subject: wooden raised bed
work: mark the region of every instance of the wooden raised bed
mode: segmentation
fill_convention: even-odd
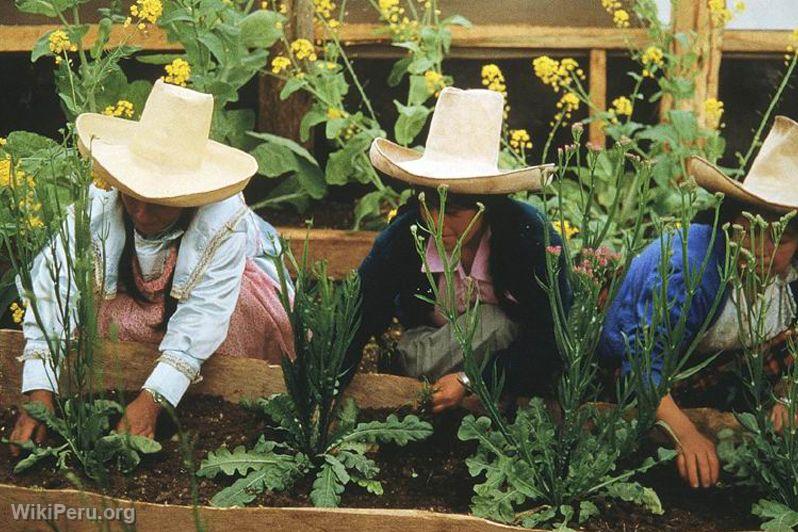
[[[315,529],[329,531],[371,530],[428,532],[450,530],[481,532],[520,530],[470,516],[411,510],[285,508],[252,507],[228,509],[200,507],[198,511],[207,531],[228,530],[232,522],[239,531],[280,530],[291,531]],[[71,507],[121,508],[134,507],[136,511],[136,529],[144,531],[161,530],[168,519],[170,530],[195,530],[195,509],[190,506],[155,504],[106,497],[93,493],[68,489],[46,490],[0,484],[0,527],[3,531],[54,530],[47,523],[40,521],[14,521],[11,504],[60,504]],[[189,389],[189,394],[218,395],[231,402],[284,391],[281,368],[254,359],[214,356],[202,367],[203,380]],[[158,352],[151,347],[129,343],[115,343],[103,346],[97,359],[100,377],[109,389],[137,389],[148,376]],[[357,374],[346,392],[363,408],[396,408],[415,403],[421,384],[413,379],[383,374]],[[22,351],[24,340],[19,331],[0,330],[0,405],[6,406],[19,403],[22,398],[19,389],[21,364],[15,359]],[[101,528],[96,521],[68,521],[62,517],[55,524],[60,531],[95,531]],[[110,522],[111,530],[123,529],[123,522]]]
[[[167,519],[172,530],[194,530],[197,513],[208,531],[224,530],[235,520],[236,530],[251,531],[267,529],[288,531],[314,529],[329,531],[372,530],[429,532],[451,530],[481,532],[528,530],[502,525],[471,516],[426,511],[350,508],[335,509],[254,507],[229,509],[158,504],[104,497],[99,494],[68,489],[35,489],[0,483],[0,522],[4,531],[31,530],[93,531],[100,528],[97,522],[60,519],[51,526],[42,521],[13,520],[12,504],[61,504],[68,508],[129,508],[136,508],[136,528],[140,530],[160,530]],[[188,393],[219,396],[231,402],[273,394],[284,390],[281,368],[255,359],[215,356],[202,366],[203,380],[189,389]],[[122,342],[104,344],[96,358],[98,378],[108,389],[137,389],[147,377],[158,354],[154,347]],[[357,374],[346,392],[363,408],[396,409],[416,402],[422,385],[414,379],[384,374]],[[21,364],[15,359],[22,351],[24,339],[20,331],[0,330],[0,404],[4,407],[19,403],[23,398],[19,391]],[[733,416],[706,409],[686,411],[705,433],[712,434],[722,428],[737,426]],[[113,531],[125,526],[121,521],[108,523]]]
[[[352,270],[357,268],[370,251],[377,233],[370,231],[353,231],[330,229],[310,229],[291,227],[277,227],[278,232],[290,241],[293,252],[297,257],[301,255],[306,235],[309,239],[308,248],[311,261],[325,259],[328,263],[328,273],[335,278],[341,278]]]

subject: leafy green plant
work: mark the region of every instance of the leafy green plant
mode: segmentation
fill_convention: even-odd
[[[377,443],[402,445],[425,438],[433,432],[430,424],[410,414],[401,420],[391,413],[385,421],[358,422],[358,409],[353,400],[341,398],[344,356],[359,325],[360,293],[359,277],[353,272],[338,286],[327,275],[325,262],[309,267],[306,252],[300,264],[291,259],[297,272],[296,294],[292,303],[289,299],[284,272],[281,278],[283,304],[289,315],[294,332],[295,358],[283,358],[282,365],[286,392],[257,400],[254,405],[275,423],[275,428],[283,437],[282,442],[268,441],[263,435],[251,449],[240,446],[232,450],[225,448],[210,453],[200,466],[198,476],[213,478],[220,474],[242,477],[215,495],[211,502],[217,506],[245,505],[265,490],[287,490],[301,475],[312,474],[315,478],[310,496],[314,506],[338,507],[346,484],[356,484],[379,496],[383,487],[377,477],[380,468],[366,453]],[[278,261],[286,254],[292,258],[290,252],[281,251]],[[284,242],[281,249],[288,249]]]
[[[109,1],[97,10],[99,15],[98,29],[94,42],[88,45],[84,42],[90,26],[81,20],[79,10],[80,4],[86,4],[88,0],[16,0],[15,5],[22,12],[46,16],[54,19],[63,26],[42,35],[34,46],[30,59],[35,62],[43,57],[53,57],[55,62],[55,80],[56,88],[68,121],[74,120],[77,115],[84,112],[107,112],[112,115],[121,99],[133,106],[119,111],[130,118],[136,109],[140,110],[152,85],[148,82],[141,80],[129,82],[120,66],[120,62],[133,56],[140,48],[127,44],[139,27],[122,28],[125,18],[118,1]],[[118,46],[110,46],[111,33],[125,30]],[[144,29],[149,21],[136,20]]]
[[[382,125],[341,41],[340,29],[344,24],[346,2],[342,2],[337,12],[335,2],[315,2],[314,21],[323,32],[323,44],[319,50],[309,40],[300,38],[290,42],[283,36],[283,52],[272,59],[270,74],[284,81],[281,99],[300,91],[310,94],[313,104],[302,119],[300,133],[302,142],[308,140],[313,128],[324,124],[324,135],[333,148],[323,173],[326,184],[336,186],[357,183],[374,186],[374,190],[365,194],[355,206],[355,229],[365,221],[373,221],[405,201],[409,193],[400,194],[384,183],[369,161],[367,151],[374,138],[385,137],[387,128]],[[432,109],[428,101],[452,80],[442,72],[442,62],[450,47],[452,25],[470,25],[463,17],[455,16],[441,19],[437,0],[419,4],[396,1],[370,2],[385,25],[381,31],[390,35],[393,45],[407,50],[407,55],[396,62],[387,80],[390,86],[397,86],[409,75],[408,95],[404,103],[395,101],[399,117],[393,129],[394,136],[400,144],[409,145],[424,128]],[[275,170],[266,175],[278,175],[293,170],[298,179],[281,184],[268,202],[295,200],[311,174],[308,167],[297,170],[295,159],[289,156],[279,173]],[[264,161],[285,152],[285,145],[266,143],[252,153]]]
[[[744,357],[739,367],[740,381],[745,388],[751,407],[750,412],[737,413],[737,417],[745,432],[741,442],[736,445],[733,438],[724,438],[718,450],[727,470],[735,474],[742,482],[757,487],[765,497],[753,506],[752,512],[763,520],[762,530],[791,531],[798,525],[798,417],[798,367],[794,362],[776,386],[772,386],[765,372],[764,360],[770,350],[772,333],[769,329],[765,318],[771,305],[776,304],[765,294],[778,278],[772,267],[773,256],[767,257],[767,241],[779,242],[796,213],[793,212],[770,224],[760,216],[744,213],[750,223],[747,231],[740,226],[727,227],[727,237],[733,250],[733,264],[740,266],[732,268],[731,281],[732,298],[745,304],[737,304],[740,342],[743,347]],[[783,408],[784,416],[783,424],[778,431],[770,414],[775,405]],[[794,357],[798,351],[794,341],[790,339],[787,347]]]
[[[477,453],[466,461],[471,474],[482,480],[475,486],[471,509],[475,515],[530,527],[556,524],[561,528],[582,523],[599,512],[600,501],[615,498],[642,504],[657,514],[663,511],[656,493],[633,480],[634,476],[674,457],[676,451],[660,449],[656,458],[637,459],[640,441],[654,424],[657,405],[672,384],[702,367],[686,368],[692,349],[683,355],[684,317],[671,321],[672,300],[656,297],[653,303],[654,318],[637,341],[632,370],[616,387],[615,405],[596,404],[600,389],[597,378],[598,366],[595,353],[608,307],[618,287],[621,277],[615,273],[632,258],[641,234],[641,213],[624,241],[621,254],[602,246],[612,228],[613,217],[599,221],[591,220],[592,190],[583,193],[580,221],[584,229],[578,244],[566,240],[555,246],[547,236],[546,276],[538,280],[548,293],[557,348],[562,362],[562,372],[556,387],[556,408],[551,409],[539,398],[519,408],[511,420],[499,408],[504,376],[494,367],[492,379],[486,381],[487,359],[477,362],[470,343],[479,321],[477,299],[458,317],[456,309],[453,273],[460,256],[461,241],[447,253],[442,238],[444,215],[439,215],[436,224],[414,229],[418,252],[424,261],[426,245],[422,232],[432,239],[444,264],[445,281],[443,290],[425,267],[435,297],[424,299],[437,306],[446,317],[463,352],[464,369],[487,414],[481,417],[466,416],[457,435],[460,439],[477,441]],[[633,178],[622,185],[644,193],[650,182],[651,165],[628,152],[629,143],[617,143],[605,156],[612,162],[616,191],[621,189],[620,181],[630,174]],[[584,163],[579,158],[581,128],[575,128],[575,144],[559,151],[559,165],[553,187],[560,187],[567,175],[584,165],[591,169],[601,155],[590,150]],[[650,377],[650,355],[658,344],[667,346],[661,382],[655,384]],[[660,267],[665,294],[670,273],[670,255],[666,252]],[[687,292],[694,294],[704,269],[685,280]],[[425,220],[434,221],[421,197]],[[445,210],[446,191],[440,190],[441,211]],[[631,164],[632,172],[626,172],[625,164]],[[465,301],[473,300],[467,290]],[[684,205],[693,205],[687,196]]]
[[[78,458],[84,465],[85,471],[96,480],[101,480],[105,470],[105,464],[109,462],[115,463],[122,472],[128,472],[134,469],[140,462],[142,454],[151,454],[161,451],[161,444],[147,437],[110,431],[109,416],[123,414],[123,408],[119,403],[105,399],[97,399],[92,402],[67,399],[62,403],[66,415],[62,418],[56,416],[40,403],[34,402],[23,405],[27,412],[34,418],[45,423],[48,428],[56,433],[64,440],[63,444],[55,446],[38,446],[29,441],[20,447],[30,453],[15,465],[14,472],[21,473],[49,458],[55,458],[57,467],[63,470],[69,469],[68,461],[73,457]],[[75,447],[74,430],[67,424],[78,416],[87,422],[80,432],[79,447]],[[83,413],[77,414],[74,409],[82,409]],[[10,443],[6,438],[2,443]]]

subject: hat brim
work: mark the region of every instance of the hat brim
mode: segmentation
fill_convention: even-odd
[[[731,198],[767,211],[782,214],[798,209],[798,205],[789,205],[775,202],[754,193],[747,189],[744,184],[733,179],[724,174],[719,168],[701,157],[694,156],[687,159],[687,166],[688,174],[692,175],[698,185],[712,193],[718,192],[723,193],[726,198]]]
[[[526,191],[537,192],[544,188],[554,167],[552,164],[542,165],[475,177],[440,178],[409,171],[402,167],[403,163],[419,160],[423,155],[418,151],[398,145],[386,139],[378,138],[372,144],[370,150],[370,159],[375,168],[387,175],[415,186],[435,188],[444,184],[451,193],[478,195],[498,195]]]
[[[76,121],[79,148],[82,154],[93,159],[95,173],[110,185],[128,195],[149,203],[175,207],[197,207],[226,199],[243,190],[258,168],[257,161],[247,153],[208,139],[203,161],[196,168],[179,168],[169,165],[162,165],[135,155],[130,149],[130,142],[138,133],[139,122],[93,113],[86,113],[79,116]]]

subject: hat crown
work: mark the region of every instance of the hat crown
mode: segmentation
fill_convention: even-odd
[[[460,164],[469,163],[475,166],[496,170],[498,163],[503,116],[504,98],[500,93],[484,89],[476,89],[464,90],[452,87],[447,87],[441,91],[433,113],[423,159],[438,161],[457,160]]]
[[[781,197],[786,200],[781,203],[798,204],[798,123],[784,116],[777,116],[771,130],[768,134],[744,181],[745,187],[753,193],[763,197]]]
[[[130,150],[136,156],[170,166],[186,168],[197,168],[201,165],[205,155],[212,120],[214,103],[213,96],[166,83],[162,80],[157,80],[146,102],[140,118],[138,134],[130,143]]]

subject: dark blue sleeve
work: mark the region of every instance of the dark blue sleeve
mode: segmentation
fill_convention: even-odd
[[[395,218],[391,224],[378,235],[371,250],[358,269],[361,285],[361,323],[348,352],[344,367],[347,371],[344,380],[349,382],[361,360],[363,348],[372,336],[385,330],[396,312],[395,303],[396,297],[400,289],[402,276],[399,272],[407,265],[409,248],[415,253],[410,232],[410,227],[415,219],[414,213],[408,212]]]

